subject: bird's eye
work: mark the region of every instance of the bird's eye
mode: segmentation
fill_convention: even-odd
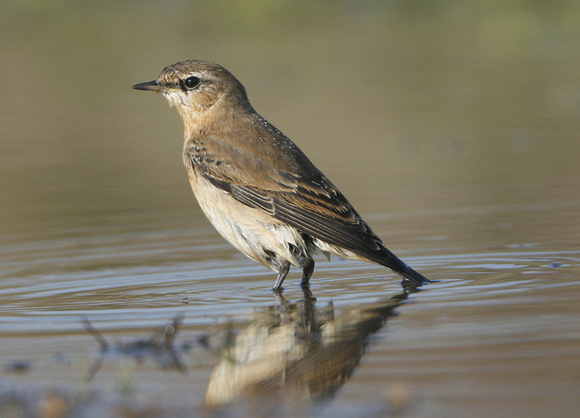
[[[191,76],[181,82],[182,86],[188,89],[192,89],[196,88],[199,84],[200,82],[200,78],[193,76]]]

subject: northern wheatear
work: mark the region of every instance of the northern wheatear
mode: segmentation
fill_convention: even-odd
[[[185,137],[183,159],[193,191],[204,213],[221,235],[242,253],[278,273],[273,289],[280,289],[291,264],[303,270],[301,285],[307,286],[314,269],[312,255],[319,250],[326,254],[331,253],[347,259],[370,261],[386,266],[403,277],[405,282],[416,287],[430,281],[408,266],[384,246],[381,240],[364,221],[344,196],[290,139],[257,113],[249,102],[244,86],[226,69],[214,63],[197,60],[189,60],[165,67],[156,80],[134,85],[134,89],[160,92],[176,108],[184,122]]]

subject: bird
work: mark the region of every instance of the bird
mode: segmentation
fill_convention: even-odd
[[[219,233],[240,252],[278,273],[272,290],[280,292],[291,265],[302,269],[301,287],[307,288],[315,266],[313,255],[320,252],[329,257],[332,253],[342,258],[372,262],[385,266],[404,278],[401,285],[416,288],[431,281],[406,264],[387,248],[341,192],[311,161],[296,144],[256,111],[250,103],[245,87],[233,74],[219,64],[201,60],[187,60],[165,67],[155,80],[133,85],[134,89],[161,93],[182,118],[184,126],[183,160],[192,190],[203,212]]]

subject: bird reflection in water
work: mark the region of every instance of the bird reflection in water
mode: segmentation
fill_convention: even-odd
[[[304,299],[292,304],[279,294],[276,305],[256,314],[252,322],[235,336],[230,335],[222,352],[220,361],[213,371],[206,394],[206,405],[210,407],[224,405],[238,398],[248,399],[265,394],[280,393],[301,399],[318,400],[331,398],[351,375],[364,354],[370,336],[383,327],[388,318],[395,315],[394,310],[409,296],[407,291],[390,298],[382,299],[376,302],[342,309],[336,317],[332,301],[324,308],[316,308],[316,300],[308,289],[304,289]]]

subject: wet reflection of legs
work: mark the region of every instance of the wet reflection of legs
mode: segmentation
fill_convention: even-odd
[[[406,292],[368,304],[344,307],[337,314],[331,301],[326,307],[316,308],[317,301],[308,287],[303,286],[303,298],[293,303],[283,297],[281,291],[276,293],[276,302],[273,306],[255,313],[249,324],[239,331],[224,352],[210,379],[206,395],[207,406],[224,405],[240,397],[257,403],[266,402],[274,392],[295,398],[314,400],[330,398],[348,379],[364,354],[370,336],[383,327],[389,317],[394,316],[394,310],[409,296]],[[263,400],[261,394],[270,394]]]

